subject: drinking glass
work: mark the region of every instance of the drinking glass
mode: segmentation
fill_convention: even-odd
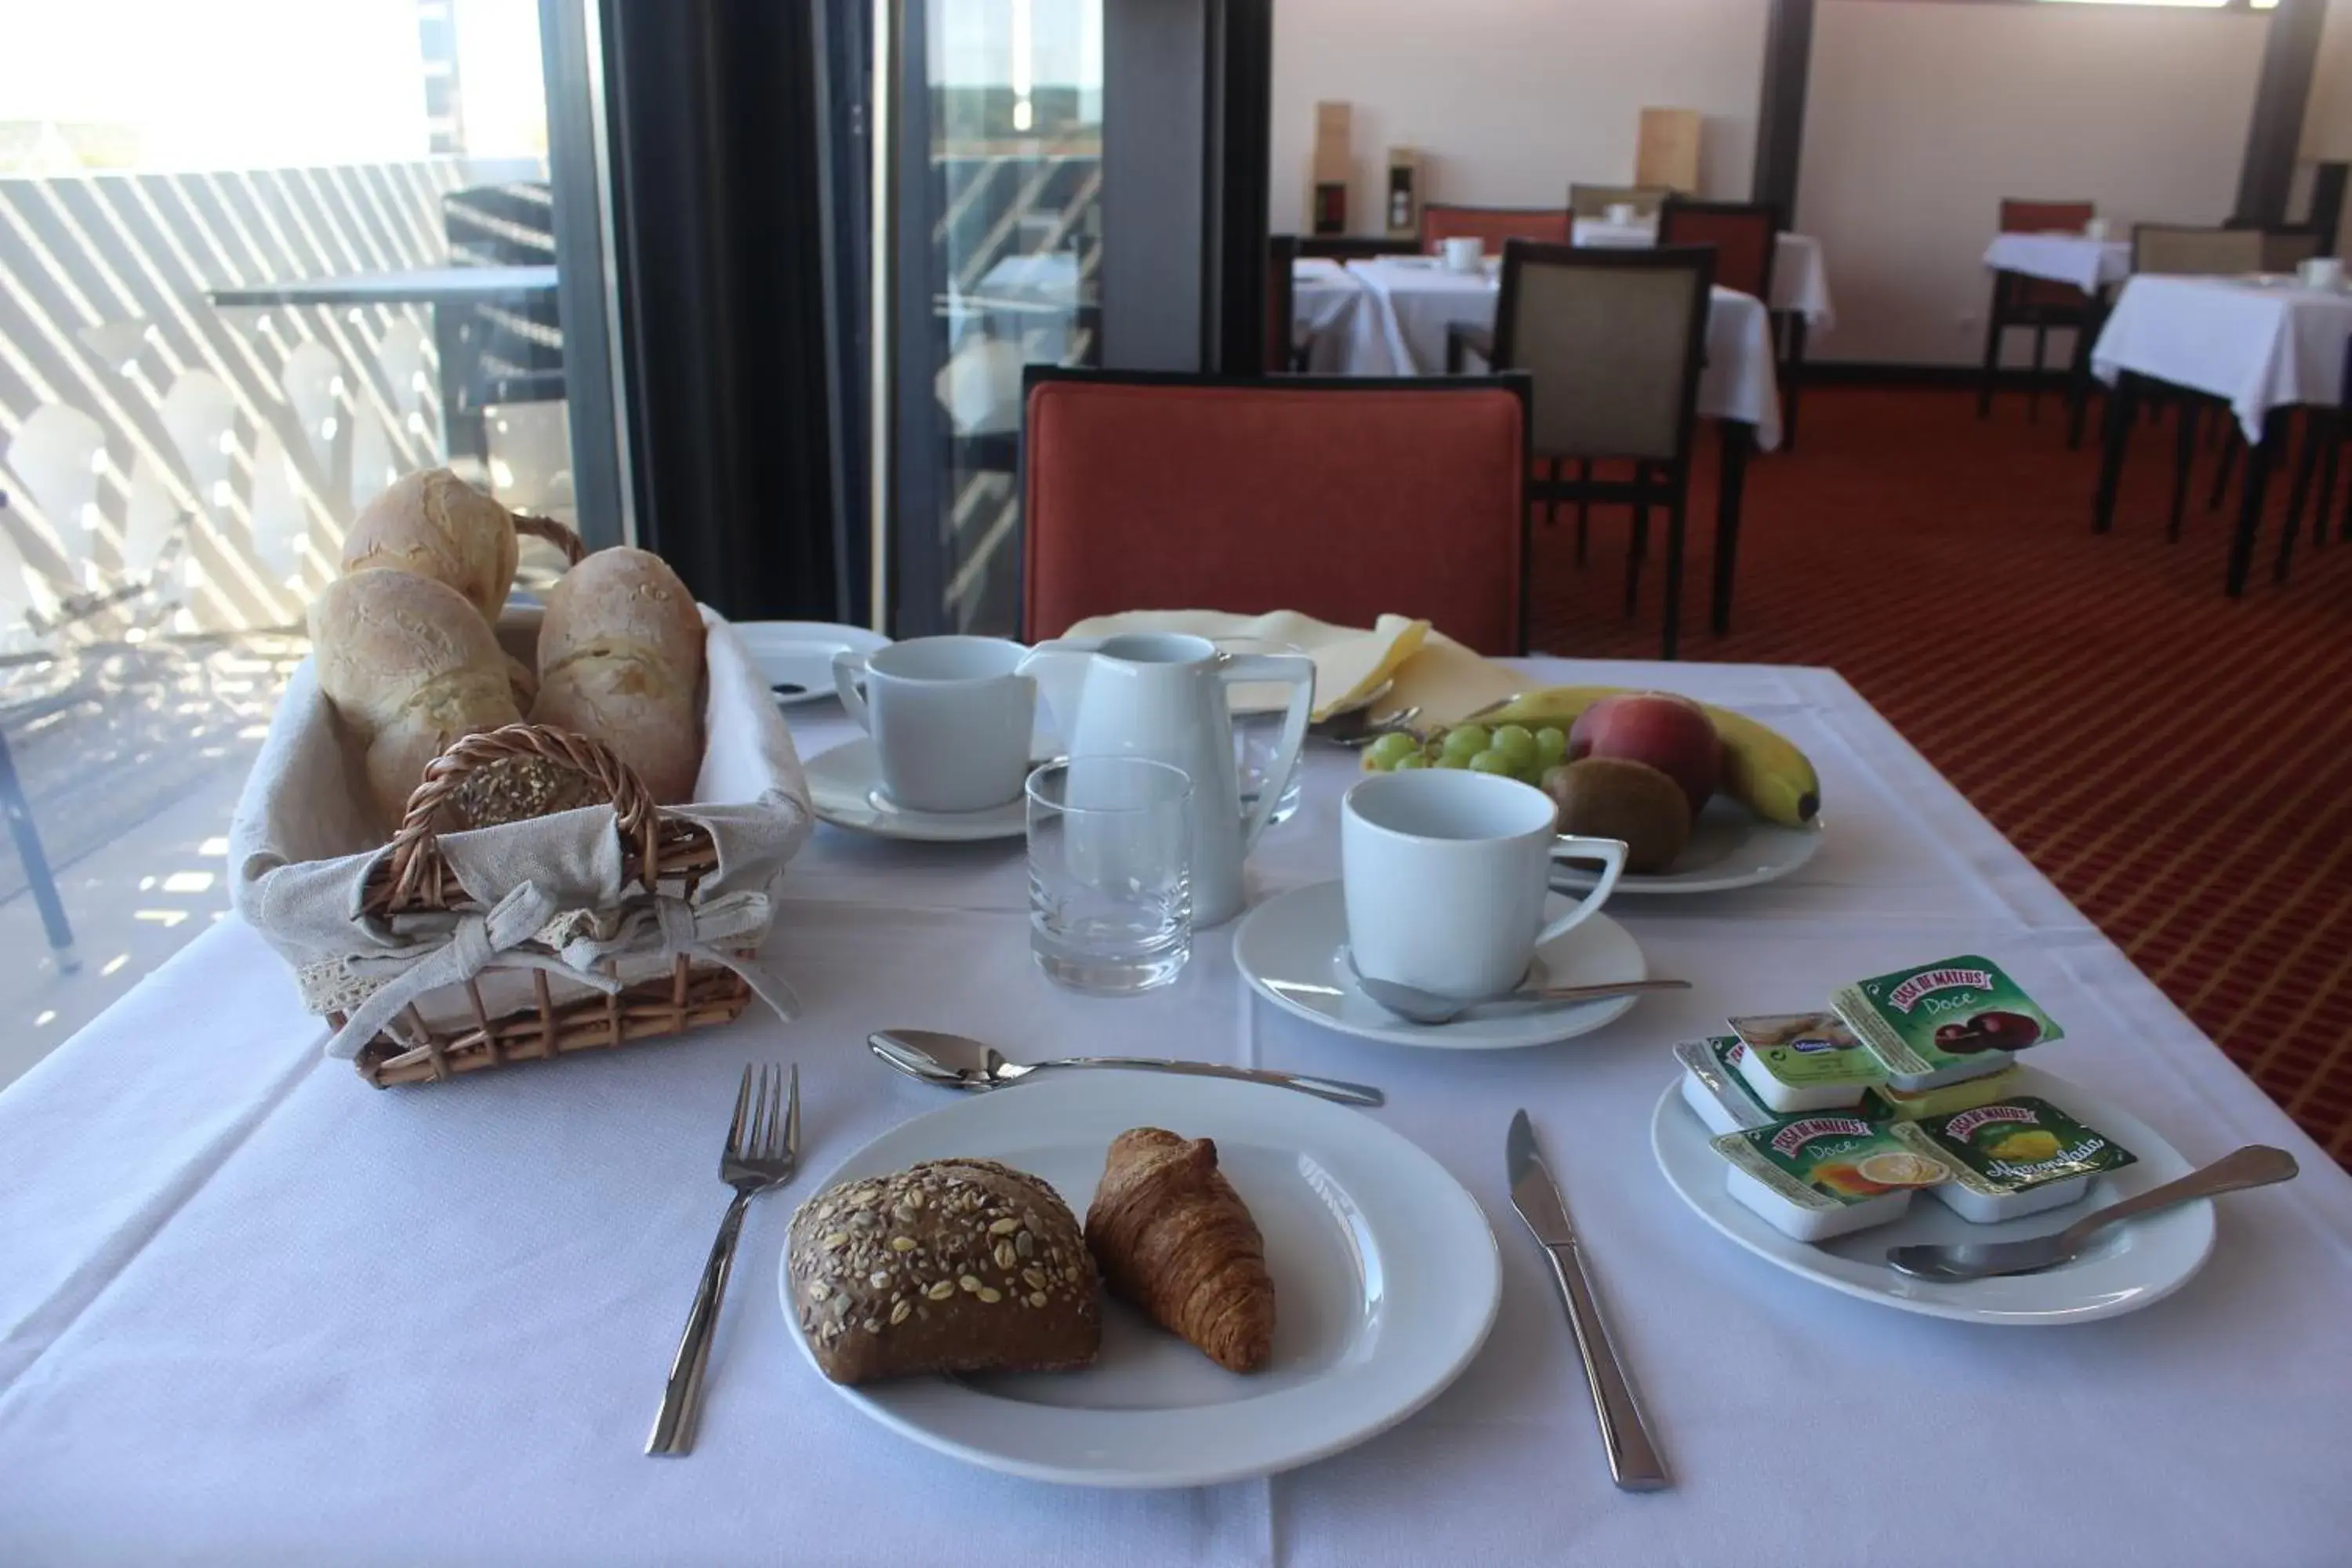
[[[1029,774],[1026,789],[1033,957],[1048,978],[1076,990],[1103,994],[1133,994],[1171,984],[1189,959],[1192,938],[1192,783],[1183,769],[1136,757],[1082,756],[1044,764]]]
[[[1268,784],[1267,775],[1280,752],[1284,721],[1292,689],[1288,685],[1259,683],[1232,685],[1225,689],[1233,731],[1241,815],[1245,822]],[[1267,638],[1231,637],[1213,640],[1219,652],[1238,655],[1274,655],[1304,656],[1304,650],[1294,645]],[[1302,797],[1303,754],[1281,783],[1276,804],[1268,819],[1268,826],[1286,821],[1297,811]]]

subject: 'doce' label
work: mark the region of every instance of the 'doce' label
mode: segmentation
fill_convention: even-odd
[[[1904,1079],[1971,1064],[1986,1051],[2017,1052],[2063,1037],[2063,1030],[1999,966],[1980,955],[1963,955],[1864,980],[1838,989],[1832,1005],[1893,1074]]]

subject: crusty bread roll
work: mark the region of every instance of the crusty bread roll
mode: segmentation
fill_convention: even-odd
[[[866,1178],[826,1189],[804,1203],[791,1224],[786,1286],[801,1329],[820,1368],[829,1379],[846,1385],[926,1373],[1066,1370],[1092,1363],[1101,1341],[1097,1272],[1075,1217],[1055,1190],[1035,1176],[986,1159],[929,1161],[886,1176]]]
[[[530,721],[602,739],[635,772],[658,804],[675,804],[691,798],[703,754],[700,711],[705,630],[692,596],[667,563],[646,552],[620,546],[593,553],[572,568],[548,595],[538,647],[540,688]]]
[[[497,500],[469,487],[446,468],[415,471],[398,479],[360,511],[346,535],[341,563],[344,574],[387,566],[431,578],[458,591],[488,622],[497,620],[515,574],[519,547],[511,513]]]
[[[310,624],[320,687],[363,752],[368,789],[388,832],[397,826],[427,764],[459,738],[520,721],[503,656],[486,621],[460,594],[435,579],[396,570],[364,570],[332,582],[310,606]]]

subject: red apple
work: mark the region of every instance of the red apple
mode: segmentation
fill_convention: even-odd
[[[1721,742],[1705,709],[1690,700],[1665,692],[1626,693],[1603,699],[1584,710],[1570,731],[1567,758],[1572,762],[1590,756],[1623,759],[1644,763],[1667,774],[1684,792],[1695,818],[1718,787],[1722,769]]]

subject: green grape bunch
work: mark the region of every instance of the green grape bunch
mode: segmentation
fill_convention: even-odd
[[[1362,767],[1369,772],[1388,772],[1419,768],[1449,768],[1498,774],[1537,786],[1547,771],[1563,762],[1569,746],[1566,731],[1551,725],[1531,730],[1517,723],[1492,727],[1474,723],[1453,726],[1425,736],[1403,731],[1385,733],[1364,749]]]

